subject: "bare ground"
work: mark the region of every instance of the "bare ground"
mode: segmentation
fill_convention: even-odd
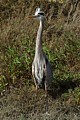
[[[62,101],[60,97],[55,98],[55,99],[50,96],[49,97],[48,102],[49,100],[49,114],[46,114],[45,107],[45,100],[44,91],[39,89],[38,94],[36,101],[35,110],[35,114],[34,111],[34,98],[35,100],[34,93],[35,95],[34,87],[30,86],[30,88],[26,88],[28,87],[24,84],[20,85],[9,86],[11,87],[6,91],[8,92],[4,92],[3,96],[1,96],[0,101],[0,120],[80,120],[80,106],[73,105],[66,103],[63,101]]]

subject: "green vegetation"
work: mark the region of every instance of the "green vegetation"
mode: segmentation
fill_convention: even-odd
[[[37,1],[34,5],[34,2],[30,3],[23,0],[22,2],[17,0],[15,3],[15,0],[6,2],[8,1],[5,0],[4,3],[2,0],[1,5],[1,16],[0,23],[1,21],[0,40],[1,38],[0,45],[0,51],[1,49],[0,56],[1,61],[0,70],[0,89],[1,95],[4,91],[9,85],[17,83],[17,82],[22,79],[19,78],[24,78],[26,82],[27,79],[31,79],[31,69],[32,61],[34,56],[35,48],[35,44],[36,32],[38,25],[38,23],[28,20],[27,21],[27,16],[33,12],[34,12],[35,8],[39,5],[41,1]],[[79,105],[80,99],[80,49],[80,39],[78,31],[79,28],[74,26],[74,28],[69,28],[71,23],[68,26],[68,30],[65,26],[65,21],[67,21],[67,16],[65,16],[61,13],[63,6],[62,2],[60,3],[55,3],[51,2],[51,3],[47,2],[43,2],[41,6],[48,16],[47,17],[48,22],[45,26],[46,29],[44,30],[43,37],[43,48],[50,61],[52,65],[53,71],[54,80],[56,88],[54,89],[60,89],[62,93],[67,91],[67,93],[63,94],[65,101],[69,96],[73,97],[72,101],[76,101]],[[68,88],[70,90],[68,93]],[[64,88],[64,90],[61,89]]]

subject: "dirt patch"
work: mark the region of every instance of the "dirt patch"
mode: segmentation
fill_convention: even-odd
[[[35,110],[35,114],[34,111],[34,102],[35,96],[34,98],[35,91],[34,93],[34,88],[30,87],[31,88],[27,89],[27,86],[23,85],[21,86],[11,86],[9,90],[8,89],[6,93],[4,93],[4,94],[0,99],[0,120],[27,120],[25,119],[30,120],[79,120],[80,118],[80,106],[73,106],[69,104],[67,104],[67,105],[62,102],[60,98],[53,99],[50,95],[48,101],[49,105],[49,114],[46,114],[45,107],[45,100],[44,91],[39,89],[38,94],[36,101]]]

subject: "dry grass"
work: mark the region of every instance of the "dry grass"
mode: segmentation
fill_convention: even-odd
[[[25,84],[21,86],[16,86],[16,84],[13,88],[13,86],[8,89],[8,90],[0,100],[0,119],[3,120],[27,120],[25,119],[30,120],[46,120],[44,119],[49,120],[72,120],[70,119],[75,120],[79,120],[80,116],[80,106],[78,106],[66,103],[65,105],[60,98],[56,99],[51,98],[51,96],[49,96],[49,115],[45,113],[45,101],[44,92],[40,90],[36,100],[36,105],[35,109],[36,111],[34,114],[34,92],[31,87],[27,90],[26,91],[27,87],[26,85],[25,87]]]
[[[76,14],[76,9],[68,18],[68,15],[70,8],[68,9],[61,3],[41,1],[26,1],[16,0],[18,1],[12,0],[8,1],[4,0],[5,1],[1,1],[0,8],[0,90],[2,97],[1,95],[0,104],[0,119],[3,120],[27,120],[31,119],[34,120],[50,120],[79,120],[80,116],[80,60],[80,46],[79,19],[80,15],[79,17],[78,13],[75,20],[71,22],[72,17]],[[44,93],[43,91],[39,91],[39,95],[36,101],[36,112],[34,115],[33,113],[34,97],[34,93],[33,82],[31,76],[31,66],[34,54],[35,46],[35,42],[36,34],[38,26],[39,23],[35,21],[31,21],[27,19],[27,16],[34,13],[35,9],[40,6],[44,11],[47,19],[45,23],[45,28],[43,34],[43,48],[47,55],[53,67],[54,79],[52,87],[52,93],[50,93],[49,100],[49,108],[50,114],[49,116],[45,114],[45,104]],[[55,99],[52,98],[54,95]],[[68,21],[67,23],[67,19],[69,19]]]

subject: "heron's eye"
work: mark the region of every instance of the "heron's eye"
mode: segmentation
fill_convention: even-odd
[[[43,15],[44,17],[44,13],[38,13],[38,15]]]

